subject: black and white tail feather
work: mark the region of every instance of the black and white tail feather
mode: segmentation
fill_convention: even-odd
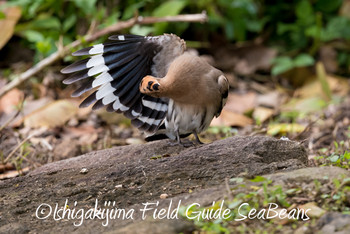
[[[139,84],[145,76],[150,75],[157,77],[163,77],[166,75],[168,66],[175,58],[183,53],[185,49],[185,42],[175,35],[171,34],[166,34],[159,36],[114,35],[108,38],[110,41],[80,50],[73,53],[74,56],[90,56],[90,57],[77,62],[61,70],[62,73],[74,73],[62,83],[69,84],[77,82],[81,82],[80,86],[71,96],[77,97],[93,89],[96,89],[80,105],[80,107],[86,107],[94,103],[93,109],[97,109],[106,106],[106,111],[122,113],[131,120],[132,125],[143,131],[150,133],[157,131],[160,126],[164,127],[164,120],[166,116],[168,107],[168,100],[163,98],[157,98],[142,94],[139,90]]]

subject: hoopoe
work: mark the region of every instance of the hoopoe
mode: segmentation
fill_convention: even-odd
[[[228,96],[229,85],[228,81],[222,72],[210,65],[202,57],[186,52],[186,42],[172,33],[158,36],[116,35],[109,37],[109,42],[99,44],[74,52],[73,56],[90,56],[89,58],[76,62],[61,70],[62,73],[75,73],[63,81],[66,85],[83,80],[82,84],[71,96],[76,97],[91,90],[96,89],[79,106],[86,107],[94,103],[92,109],[98,109],[106,105],[106,111],[122,113],[131,120],[132,125],[148,134],[146,141],[167,138],[177,140],[178,144],[183,144],[180,139],[194,133],[197,143],[201,143],[197,135],[208,128],[214,116],[219,116]]]

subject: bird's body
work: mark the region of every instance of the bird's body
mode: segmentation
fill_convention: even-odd
[[[149,134],[148,139],[158,139],[164,136],[175,139],[180,143],[180,136],[185,136],[194,133],[198,142],[200,142],[197,135],[208,127],[213,117],[219,115],[227,97],[229,85],[227,80],[221,71],[211,66],[203,59],[185,51],[185,41],[172,34],[167,34],[157,37],[145,37],[129,35],[109,37],[116,42],[97,45],[77,52],[76,55],[94,55],[90,58],[76,63],[62,70],[63,73],[78,72],[64,81],[69,84],[82,79],[98,75],[96,79],[90,79],[72,95],[77,96],[92,88],[99,87],[97,91],[91,94],[81,105],[85,106],[94,103],[94,109],[107,105],[107,110],[121,112],[132,120],[133,125]]]

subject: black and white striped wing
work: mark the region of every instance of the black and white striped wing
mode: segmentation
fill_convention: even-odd
[[[169,102],[165,99],[156,98],[142,94],[139,90],[139,84],[143,77],[147,75],[153,75],[154,57],[163,49],[161,43],[153,37],[147,37],[132,35],[118,35],[109,37],[109,42],[92,46],[73,53],[74,56],[80,56],[89,55],[90,57],[72,64],[61,70],[62,73],[74,73],[62,83],[69,84],[79,81],[81,85],[71,96],[76,97],[95,88],[98,88],[84,100],[79,107],[86,107],[94,103],[93,110],[106,106],[107,111],[122,113],[127,117],[131,119],[131,123],[136,127],[143,131],[152,132],[156,131],[166,114]]]

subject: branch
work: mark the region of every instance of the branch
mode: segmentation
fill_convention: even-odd
[[[122,21],[105,28],[98,31],[93,34],[86,35],[83,40],[77,40],[57,51],[41,61],[25,72],[19,75],[12,81],[4,86],[0,91],[0,98],[6,94],[7,92],[16,87],[46,67],[70,53],[71,49],[76,47],[80,45],[84,42],[89,42],[93,41],[102,36],[107,35],[120,30],[131,27],[137,24],[149,24],[161,22],[203,22],[207,21],[207,16],[205,11],[200,14],[192,14],[172,16],[160,17],[135,17],[126,21]]]

